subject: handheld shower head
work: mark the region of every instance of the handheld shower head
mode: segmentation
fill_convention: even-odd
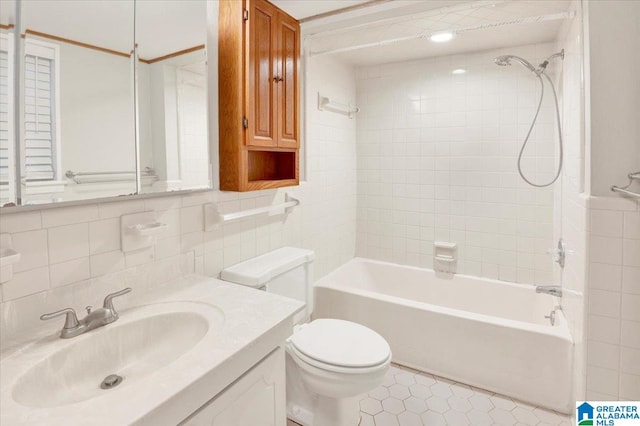
[[[524,59],[518,56],[514,55],[502,55],[494,58],[494,63],[500,66],[510,66],[513,60],[518,63],[532,72],[537,74],[537,70],[531,63]]]

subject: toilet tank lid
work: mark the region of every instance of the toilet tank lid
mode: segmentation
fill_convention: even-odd
[[[290,247],[283,247],[278,249],[234,265],[221,271],[221,279],[226,281],[253,287],[259,287],[263,286],[273,278],[283,273],[293,269],[303,264],[312,262],[315,258],[315,254],[312,250]]]

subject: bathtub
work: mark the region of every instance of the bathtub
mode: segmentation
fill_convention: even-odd
[[[364,324],[384,336],[391,346],[394,362],[456,381],[509,396],[534,405],[569,413],[575,408],[572,394],[573,342],[561,310],[556,311],[555,326],[546,317],[555,306],[557,298],[544,294],[536,294],[533,286],[516,284],[461,275],[442,277],[430,270],[359,258],[355,258],[315,283],[315,318],[339,318]]]

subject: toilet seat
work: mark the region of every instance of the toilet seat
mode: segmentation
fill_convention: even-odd
[[[300,327],[287,341],[290,352],[300,360],[322,370],[348,374],[366,374],[386,367],[390,361],[391,355],[390,347],[384,338],[374,331],[362,325],[348,321],[333,319],[319,319]]]

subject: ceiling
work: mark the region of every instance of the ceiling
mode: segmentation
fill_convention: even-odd
[[[372,0],[272,0],[271,2],[295,18],[299,20],[313,16],[346,8],[371,1]]]
[[[373,10],[370,19],[362,20],[366,10],[361,9],[360,23],[356,24],[352,22],[335,26],[328,30],[312,31],[307,41],[311,55],[333,54],[354,65],[368,65],[455,54],[554,41],[557,37],[563,22],[572,17],[568,10],[571,2],[567,0],[481,0],[468,2],[450,2],[445,6],[437,9],[415,10],[418,3],[414,3],[412,14],[388,14],[386,18]],[[453,32],[455,36],[449,43],[435,43],[430,41],[428,36],[442,31]],[[366,9],[376,9],[372,6]]]
[[[124,53],[130,53],[134,42],[134,2],[130,0],[126,1],[100,0],[85,1],[71,0],[58,0],[54,1],[22,1],[23,28],[32,30]],[[206,40],[207,14],[206,2],[202,0],[137,0],[136,5],[136,38],[140,58],[151,59],[204,44]]]

